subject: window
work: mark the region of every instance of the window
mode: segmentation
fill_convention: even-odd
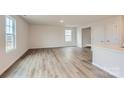
[[[72,30],[65,30],[65,42],[71,42],[72,40]]]
[[[11,50],[16,48],[16,22],[14,18],[10,16],[6,16],[6,23],[5,28],[6,26],[5,30],[6,38],[6,50],[7,52]]]

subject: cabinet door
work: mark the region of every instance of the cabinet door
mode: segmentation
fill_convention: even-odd
[[[113,24],[113,39],[112,43],[118,45],[121,43],[121,35],[120,32],[121,34],[120,25],[118,24]]]
[[[93,30],[92,35],[93,33],[92,40],[93,40],[92,43],[95,44],[104,44],[104,24],[95,24],[92,28],[92,32]]]
[[[120,43],[120,32],[118,28],[120,28],[118,26],[120,25],[116,23],[106,23],[105,30],[105,44],[112,44],[116,45]]]
[[[107,22],[105,26],[105,44],[112,44],[113,36],[113,28],[112,23]]]

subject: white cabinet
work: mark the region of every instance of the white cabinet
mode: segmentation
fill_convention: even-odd
[[[123,77],[124,79],[124,49],[111,47],[109,46],[94,46],[92,47],[93,53],[93,64],[98,67],[113,75],[117,77]]]
[[[105,37],[104,35],[105,41],[104,40],[105,44],[111,44],[113,40],[113,28],[111,23],[106,23],[105,26]]]
[[[121,37],[121,33],[120,35],[121,31],[120,26],[121,28],[120,23],[120,22],[119,18],[114,18],[116,19],[111,19],[106,21],[105,24],[105,44],[119,45],[120,45],[121,39],[120,40]]]
[[[96,24],[94,25],[93,25],[91,29],[92,31],[92,37],[91,35],[92,40],[92,44],[104,44],[104,33],[105,35],[104,30],[104,24]]]
[[[121,16],[115,16],[117,17],[112,17],[105,20],[101,22],[96,23],[92,25],[92,44],[106,44],[117,45],[121,46],[122,42],[121,37],[122,31],[122,29],[121,26],[122,28],[121,24],[122,26],[121,20]]]

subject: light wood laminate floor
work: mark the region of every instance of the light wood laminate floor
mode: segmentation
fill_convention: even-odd
[[[112,78],[113,76],[92,65],[91,60],[92,55],[90,49],[85,48],[85,49],[78,48],[74,47],[68,47],[64,48],[56,48],[38,49],[34,49],[30,50],[21,58],[5,72],[2,76],[2,77],[17,78]]]

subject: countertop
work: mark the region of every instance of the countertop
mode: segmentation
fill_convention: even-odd
[[[104,45],[92,45],[92,49],[93,49],[97,47],[98,48],[107,49],[112,51],[123,52],[124,54],[124,48],[114,45],[108,45],[102,44]]]

